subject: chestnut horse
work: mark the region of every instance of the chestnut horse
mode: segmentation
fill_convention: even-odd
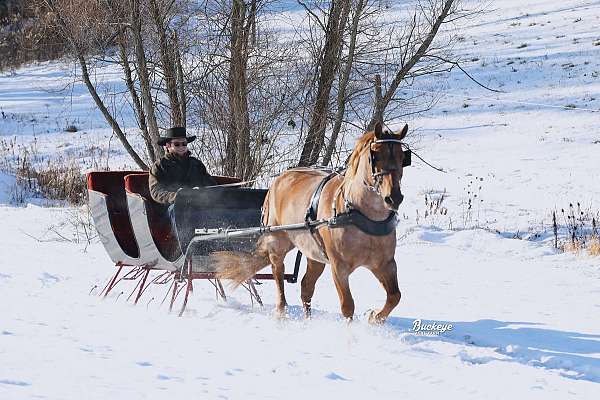
[[[359,211],[372,221],[392,220],[391,233],[377,236],[364,232],[354,225],[346,225],[337,227],[321,226],[313,232],[308,230],[271,232],[261,235],[254,253],[230,252],[217,252],[212,255],[219,278],[234,280],[234,284],[238,285],[254,276],[259,270],[271,264],[278,292],[276,310],[280,316],[284,316],[286,304],[284,289],[284,256],[295,246],[307,257],[307,270],[301,282],[301,297],[306,317],[310,317],[311,304],[316,282],[323,272],[326,263],[331,265],[333,279],[339,296],[343,317],[352,319],[355,307],[349,285],[349,275],[360,266],[368,268],[380,282],[388,295],[382,310],[369,312],[369,322],[382,323],[399,303],[401,296],[397,280],[397,269],[394,257],[396,245],[395,213],[403,198],[400,188],[404,165],[409,164],[409,155],[402,151],[401,141],[407,133],[408,125],[398,134],[382,132],[381,125],[377,124],[373,132],[367,132],[358,141],[349,159],[346,171],[331,178],[324,186],[318,204],[317,219],[328,219],[351,208]],[[328,173],[303,167],[286,171],[275,179],[267,194],[263,207],[263,224],[272,226],[305,222],[305,215],[314,191]]]

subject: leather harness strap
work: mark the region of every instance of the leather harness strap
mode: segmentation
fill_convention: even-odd
[[[325,185],[333,176],[337,175],[337,173],[331,173],[324,177],[319,184],[313,193],[305,216],[305,221],[313,221],[317,219],[318,207],[320,199],[320,196]]]
[[[305,221],[307,225],[317,220],[318,211],[318,207],[322,191],[325,186],[333,176],[337,175],[337,173],[333,172],[323,178],[313,193],[305,216]],[[313,237],[317,243],[319,249],[321,253],[325,260],[329,260],[326,252],[323,240],[317,228],[313,227],[309,227],[310,232]]]
[[[384,221],[375,221],[370,219],[358,210],[356,209],[350,209],[350,210],[340,214],[338,214],[330,220],[328,226],[331,228],[343,227],[349,225],[353,225],[366,234],[374,236],[385,236],[393,232],[396,228],[398,221],[396,212],[390,212],[390,215]]]

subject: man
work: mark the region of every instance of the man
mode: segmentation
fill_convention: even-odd
[[[174,127],[166,130],[166,136],[159,139],[157,143],[162,146],[165,146],[165,155],[152,166],[149,176],[149,187],[152,198],[157,202],[162,204],[169,205],[168,212],[174,227],[174,204],[177,191],[182,188],[189,188],[216,185],[217,183],[213,177],[209,175],[203,163],[192,155],[188,150],[187,145],[195,140],[197,136],[187,136],[185,128],[181,127]]]

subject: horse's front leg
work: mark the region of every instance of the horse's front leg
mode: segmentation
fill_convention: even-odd
[[[311,301],[314,293],[315,287],[316,282],[323,272],[325,264],[319,262],[311,259],[307,258],[307,269],[305,274],[301,282],[301,297],[304,309],[305,317],[310,319],[311,313]]]
[[[393,259],[385,264],[371,269],[376,278],[378,279],[386,291],[387,296],[385,305],[379,312],[371,311],[369,315],[369,323],[383,323],[392,311],[398,304],[401,298],[401,293],[398,286],[397,273],[397,268],[395,260]]]
[[[332,262],[332,265],[331,265],[334,283],[336,287],[340,301],[342,314],[348,321],[352,320],[355,307],[354,302],[349,285],[349,279],[350,269],[348,265],[341,263]]]

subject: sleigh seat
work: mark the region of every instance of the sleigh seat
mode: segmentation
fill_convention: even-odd
[[[133,228],[130,219],[124,185],[124,177],[136,171],[98,171],[87,173],[87,179],[88,195],[90,212],[102,243],[112,261],[119,265],[128,265],[135,266],[140,265],[140,251],[133,232]]]

